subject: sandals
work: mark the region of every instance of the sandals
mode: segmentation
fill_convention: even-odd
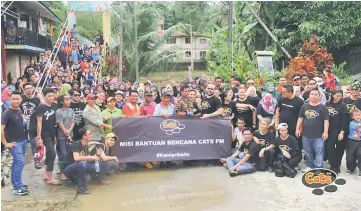
[[[223,163],[223,167],[227,169],[228,169],[228,167],[227,163]]]
[[[60,181],[53,179],[49,182],[50,181],[45,182],[49,185],[52,185],[57,186],[61,185]]]
[[[103,185],[109,185],[111,182],[107,180],[102,180],[100,183]]]

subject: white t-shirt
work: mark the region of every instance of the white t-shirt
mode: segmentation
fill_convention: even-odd
[[[237,141],[236,148],[238,148],[243,143],[244,139],[242,132],[242,130],[241,132],[237,126],[234,130],[234,134],[236,137]]]

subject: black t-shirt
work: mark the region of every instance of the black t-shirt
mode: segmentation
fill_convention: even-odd
[[[232,87],[232,90],[234,94],[233,98],[236,99],[234,98],[238,98],[238,93],[239,91],[237,87]]]
[[[256,163],[260,160],[259,155],[260,149],[261,151],[260,145],[259,145],[253,140],[247,145],[246,142],[243,142],[242,144],[239,148],[238,151],[243,152],[245,154],[250,154],[251,156],[248,160],[247,162],[252,163]]]
[[[20,109],[16,110],[9,108],[3,112],[1,120],[1,125],[5,125],[4,134],[6,139],[8,143],[13,142],[20,142],[26,140],[25,138],[25,134],[23,122],[23,118]]]
[[[202,115],[205,114],[210,114],[215,112],[220,108],[222,107],[221,104],[220,100],[215,96],[214,95],[210,97],[204,96],[201,103],[202,111]]]
[[[319,104],[317,106],[313,106],[307,103],[303,105],[298,116],[303,118],[303,136],[314,139],[317,138],[321,138],[324,131],[324,120],[329,120],[329,114],[327,109],[325,105]]]
[[[261,115],[263,117],[268,117],[272,118],[273,116],[273,114],[271,114],[265,111],[260,103],[259,103],[257,107],[257,115]]]
[[[348,126],[347,122],[349,114],[345,103],[341,102],[336,104],[327,102],[325,105],[327,107],[329,115],[329,132],[334,131],[342,131],[340,130],[346,131],[346,129]]]
[[[102,111],[106,109],[106,106],[104,102],[103,103],[99,103],[98,105],[98,103],[96,104],[100,109]]]
[[[299,146],[298,142],[294,136],[291,135],[290,134],[286,140],[283,140],[279,137],[276,138],[274,144],[275,144],[275,148],[280,154],[281,150],[282,149],[288,152],[292,156],[301,152],[301,150],[299,147]]]
[[[225,117],[231,118],[233,113],[234,115],[237,111],[236,104],[236,102],[232,101],[231,102],[227,104],[223,103],[222,104],[224,118]]]
[[[241,109],[237,109],[236,116],[236,120],[238,117],[242,117],[245,121],[245,126],[248,127],[252,127],[253,125],[253,114],[252,110],[248,108],[244,109],[243,108]],[[240,99],[237,99],[236,103],[244,104],[248,104],[253,106],[257,108],[257,107],[259,100],[258,98],[250,97],[248,96],[245,100],[241,101]]]
[[[81,156],[85,156],[90,154],[89,153],[87,145],[83,146],[81,141],[79,140],[74,142],[73,142],[70,148],[70,149],[67,153],[64,158],[63,163],[67,165],[74,163],[75,161],[74,162],[73,152],[78,152]]]
[[[278,102],[277,104],[277,108],[280,108],[279,123],[287,123],[289,132],[295,133],[296,127],[299,112],[304,103],[302,99],[298,97],[295,97],[291,99],[286,99],[282,97],[280,97]],[[295,134],[290,134],[293,135]]]
[[[274,144],[274,137],[273,135],[269,130],[266,134],[262,135],[258,129],[256,132],[255,130],[254,136],[258,138],[259,139],[261,148],[264,148],[270,146],[268,145]]]
[[[42,117],[42,136],[55,136],[56,129],[56,125],[55,108],[54,110],[53,106],[48,106],[44,104],[40,104],[37,108],[36,111],[36,117]]]
[[[70,106],[70,107],[74,112],[75,116],[74,119],[74,125],[73,132],[74,136],[73,139],[76,140],[81,138],[78,133],[78,131],[79,129],[84,127],[84,120],[82,114],[82,113],[84,110],[86,105],[83,102],[75,103],[72,102]]]
[[[29,117],[33,114],[40,103],[40,99],[36,97],[30,99],[25,96],[23,96],[23,99],[20,107],[23,114],[29,116]]]
[[[361,98],[357,99],[358,100],[353,100],[349,97],[347,97],[343,99],[343,101],[346,105],[348,112],[349,113],[347,117],[347,126],[345,132],[347,135],[349,130],[348,126],[351,121],[352,121],[351,112],[353,109],[357,108],[361,110]]]

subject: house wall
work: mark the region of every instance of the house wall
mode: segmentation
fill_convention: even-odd
[[[24,74],[23,73],[27,65],[29,65],[32,57],[36,57],[39,55],[36,53],[30,53],[13,50],[7,50],[6,53],[7,73],[7,75],[10,71],[12,77],[19,77]]]
[[[186,38],[188,37],[182,36],[178,36],[180,37],[176,37],[176,43],[174,44],[165,44],[162,49],[162,50],[167,49],[178,54],[179,54],[179,62],[189,62],[191,61],[191,57],[186,54],[187,51],[191,51],[191,45],[190,43],[186,43]],[[201,57],[200,55],[201,51],[205,51],[207,54],[211,47],[212,47],[210,38],[201,36],[198,36],[194,38],[193,43],[193,52],[190,53],[193,58],[194,62],[199,62],[201,61]],[[202,39],[205,39],[205,43],[200,44]]]

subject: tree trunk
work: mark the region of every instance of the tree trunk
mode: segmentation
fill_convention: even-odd
[[[189,78],[191,82],[192,79],[192,73],[194,69],[194,62],[193,58],[194,54],[193,49],[193,38],[192,23],[190,23],[190,37],[191,53],[191,66],[192,67],[188,68],[189,74]]]
[[[120,2],[120,15],[119,22],[120,20],[119,27],[119,35],[120,39],[119,46],[119,80],[121,81],[123,80],[122,76],[123,66],[122,51],[123,39],[123,8]]]
[[[136,81],[140,82],[139,81],[139,60],[138,49],[137,32],[137,17],[136,12],[137,12],[136,8],[136,4],[138,3],[134,2],[133,4],[134,26],[134,33],[135,49],[135,65],[136,77]]]

